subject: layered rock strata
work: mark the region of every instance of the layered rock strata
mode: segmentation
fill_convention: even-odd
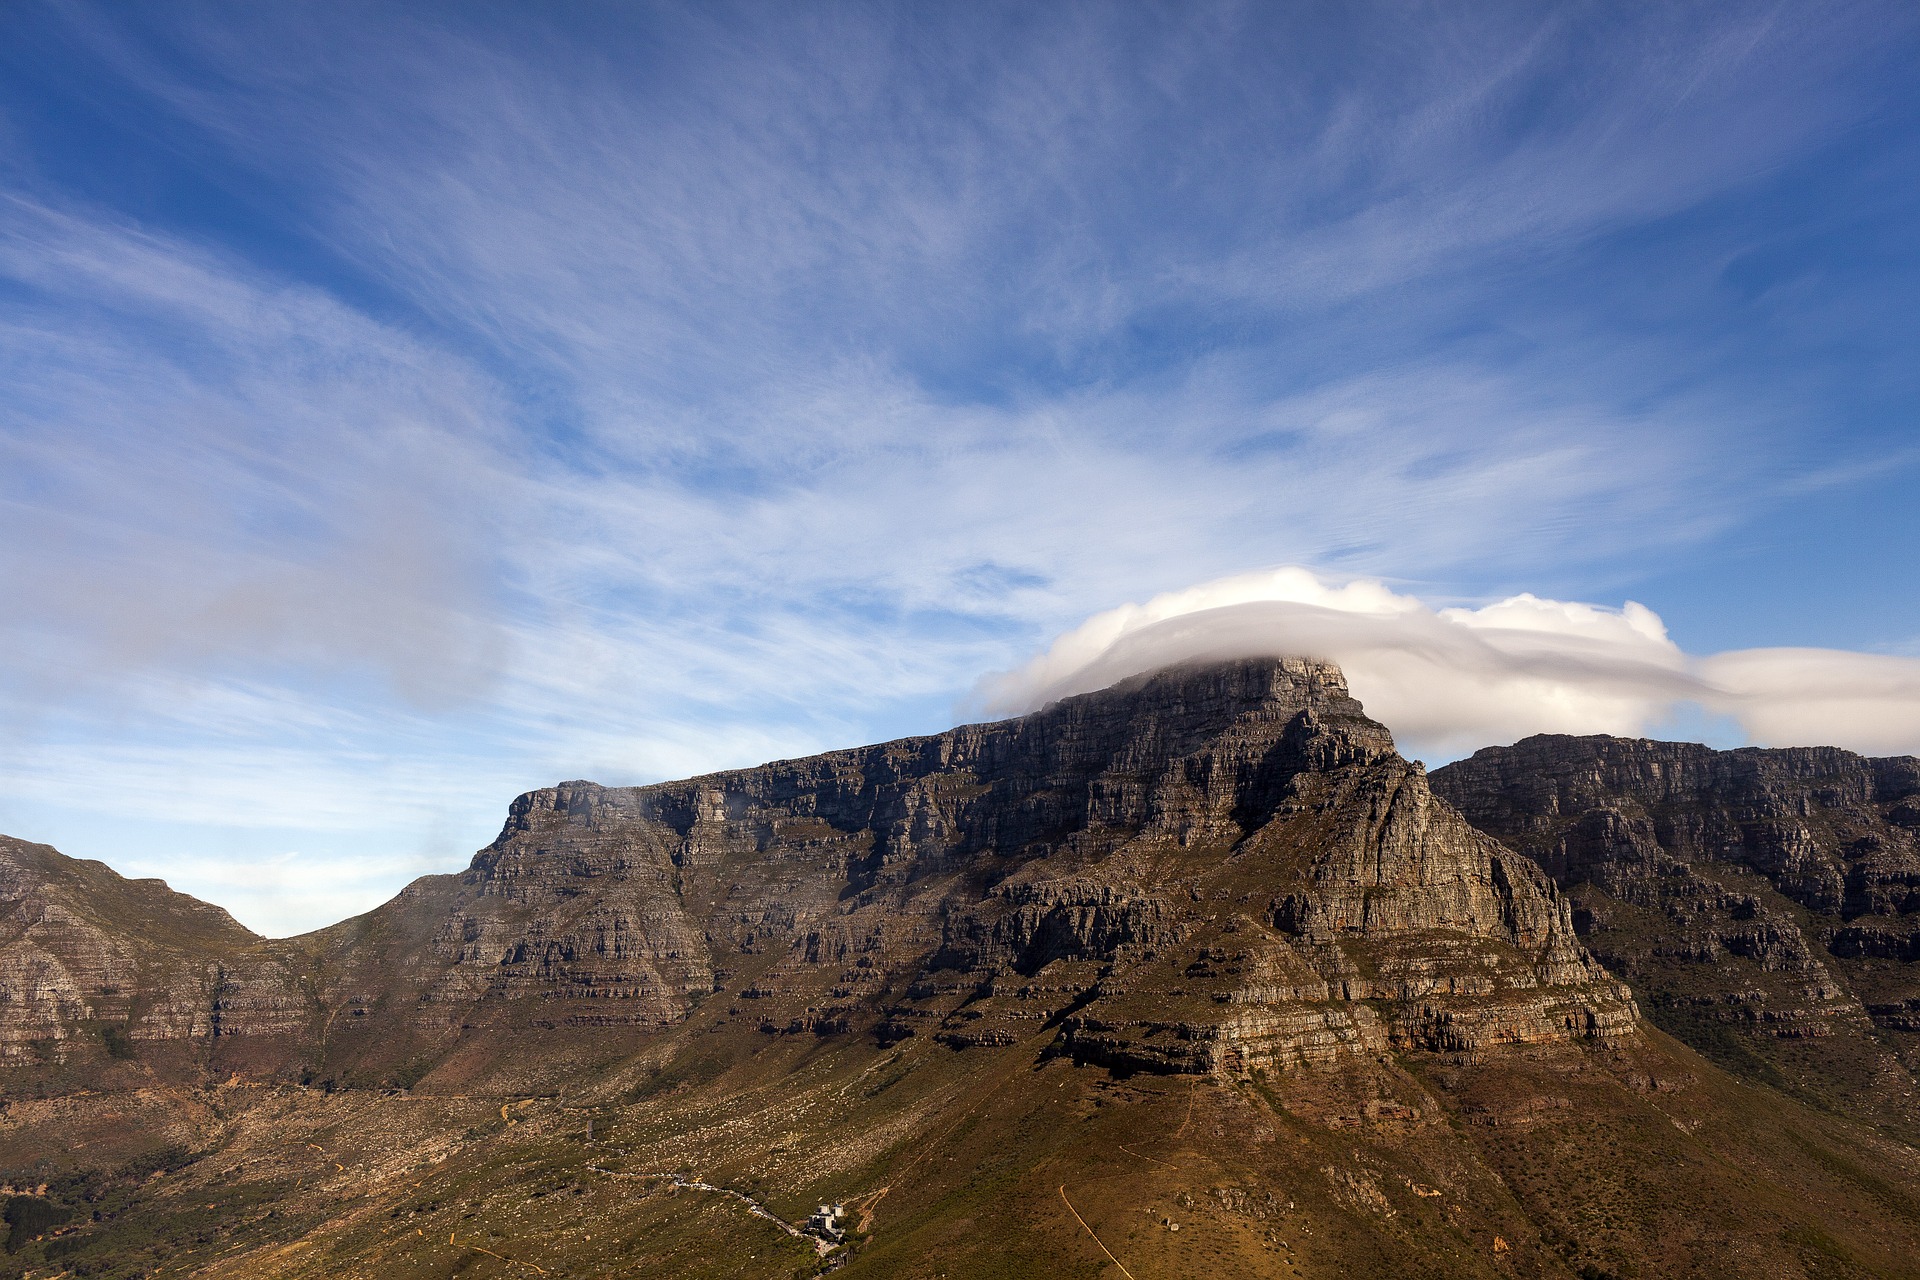
[[[1655,1021],[1724,1059],[1839,1092],[1851,1107],[1911,1096],[1920,1055],[1920,767],[1914,758],[1871,759],[1833,748],[1712,750],[1702,745],[1604,737],[1539,736],[1480,753],[1434,772],[1434,788],[1478,827],[1535,858],[1572,897],[1584,939],[1645,998]]]
[[[1289,658],[1168,669],[1013,720],[655,786],[613,789],[576,781],[519,797],[499,837],[459,876],[427,877],[369,915],[283,944],[227,934],[192,953],[203,1021],[182,1023],[180,1036],[222,1042],[218,1069],[277,1068],[401,1081],[531,1034],[556,1055],[568,1044],[633,1043],[694,1010],[777,1034],[927,1035],[961,1049],[1053,1036],[1065,1052],[1131,1069],[1202,1072],[1319,1062],[1396,1047],[1455,1052],[1628,1034],[1634,1004],[1577,942],[1568,904],[1538,868],[1463,821],[1350,696],[1337,668]],[[31,1042],[71,1014],[22,1004],[13,1024]],[[290,1026],[306,1028],[296,1052],[284,1048]],[[85,998],[106,979],[74,977]],[[167,989],[191,995],[185,975]]]
[[[0,836],[0,1065],[43,1066],[76,1058],[128,1063],[145,1056],[177,1067],[204,1062],[208,1048],[236,1020],[276,1057],[307,1037],[306,1004],[294,966],[220,909],[172,891],[160,880],[127,880],[100,862],[68,858],[49,847]]]

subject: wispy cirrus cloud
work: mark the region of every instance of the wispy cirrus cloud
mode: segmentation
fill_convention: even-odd
[[[1843,447],[1805,425],[1816,394],[1783,371],[1761,389],[1724,368],[1734,342],[1646,307],[1606,246],[1724,201],[1871,118],[1909,19],[1880,7],[1641,14],[1631,21],[1493,7],[1423,17],[1351,7],[1312,17],[1232,6],[1174,11],[582,8],[566,14],[292,6],[37,10],[36,49],[66,58],[123,147],[162,174],[142,196],[99,181],[23,124],[0,140],[15,195],[0,204],[0,540],[0,563],[4,788],[54,833],[107,809],[160,843],[255,831],[227,856],[334,858],[368,894],[489,835],[508,792],[569,775],[631,782],[939,726],[970,682],[1113,603],[1282,562],[1385,577],[1472,601],[1633,578],[1648,562],[1723,539],[1820,456],[1837,477],[1885,450]],[[324,922],[319,905],[264,895],[248,918],[278,930]],[[182,852],[189,886],[230,884]]]
[[[1606,460],[1607,450],[1687,464],[1686,452],[1639,423],[1580,408],[1580,444],[1507,381],[1461,369],[1362,379],[1283,399],[1248,400],[1236,371],[1203,364],[1179,384],[957,407],[870,367],[759,409],[797,440],[832,426],[841,442],[788,477],[709,483],[676,468],[615,466],[541,448],[523,432],[496,374],[307,289],[289,288],[240,262],[87,210],[16,202],[0,227],[0,268],[48,301],[16,313],[10,348],[21,413],[3,445],[13,465],[0,527],[35,554],[6,560],[9,738],[4,784],[42,822],[48,806],[183,829],[322,834],[347,880],[388,890],[417,868],[418,833],[455,825],[469,848],[489,836],[506,795],[565,774],[635,781],[802,752],[937,722],[978,670],[1005,664],[1057,617],[1203,565],[1228,569],[1279,544],[1328,560],[1439,565],[1476,552],[1493,560],[1517,528],[1540,544],[1564,536],[1567,509],[1618,507],[1623,525],[1670,513]],[[204,876],[184,885],[228,894],[250,922],[277,930],[317,923],[334,898],[240,899]],[[919,702],[924,719],[875,723],[873,709]],[[846,448],[846,422],[863,416],[870,445]],[[1524,492],[1532,515],[1487,499]]]
[[[485,676],[499,645],[483,606],[484,548],[462,510],[502,459],[498,415],[482,378],[319,292],[264,277],[231,260],[105,217],[17,198],[0,203],[0,279],[32,291],[5,319],[0,368],[10,394],[0,535],[25,553],[0,560],[0,588],[10,600],[11,677],[63,683],[91,672],[283,663],[370,666],[420,698],[454,695]]]

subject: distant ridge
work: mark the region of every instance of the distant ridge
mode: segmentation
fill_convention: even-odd
[[[1920,1063],[1920,823],[1920,759],[1866,757],[1831,747],[1717,751],[1697,744],[1548,735],[1485,750],[1433,773],[1433,787],[1483,829],[1537,860],[1571,896],[1583,937],[1637,991],[1655,1023],[1725,1064],[1887,1125],[1920,1143],[1913,1072]]]

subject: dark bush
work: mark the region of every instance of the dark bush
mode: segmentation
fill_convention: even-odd
[[[131,1060],[137,1056],[134,1042],[127,1027],[123,1025],[110,1023],[102,1027],[101,1034],[109,1057],[118,1060]]]
[[[36,1196],[15,1195],[7,1197],[4,1209],[0,1213],[9,1228],[6,1245],[8,1253],[16,1252],[33,1238],[66,1221],[71,1215],[71,1211],[49,1200]]]

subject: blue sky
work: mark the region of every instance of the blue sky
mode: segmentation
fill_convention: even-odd
[[[979,708],[976,681],[1019,666],[1094,614],[1233,575],[1298,564],[1333,582],[1372,577],[1437,608],[1535,596],[1650,608],[1689,654],[1785,645],[1920,656],[1920,306],[1920,12],[1907,5],[189,5],[9,4],[0,13],[0,830],[171,881],[278,933],[367,908],[417,873],[460,867],[519,791],[571,776],[632,783],[941,727]],[[1731,742],[1744,731],[1710,716],[1680,726]]]

